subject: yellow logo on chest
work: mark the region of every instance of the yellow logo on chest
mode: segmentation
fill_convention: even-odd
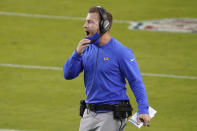
[[[109,57],[104,57],[104,61],[105,61],[109,60]]]

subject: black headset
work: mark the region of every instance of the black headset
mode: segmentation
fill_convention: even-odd
[[[97,6],[98,9],[101,17],[100,26],[99,24],[100,30],[100,34],[102,35],[107,31],[110,29],[110,25],[109,21],[107,17],[107,13],[106,13],[105,9],[100,6]]]

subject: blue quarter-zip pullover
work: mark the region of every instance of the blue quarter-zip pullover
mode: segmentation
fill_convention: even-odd
[[[79,55],[75,50],[74,52],[64,65],[63,70],[64,78],[69,80],[74,78],[78,76],[84,70],[84,82],[86,89],[86,103],[110,104],[116,104],[122,100],[129,100],[129,99],[126,93],[126,83],[125,78],[127,79],[132,90],[135,96],[136,100],[138,104],[138,114],[148,114],[148,107],[149,107],[146,93],[144,84],[138,67],[137,62],[132,51],[121,44],[120,42],[113,38],[105,45],[103,46],[98,46],[98,39],[94,44],[90,44],[90,46],[85,49],[82,55]]]

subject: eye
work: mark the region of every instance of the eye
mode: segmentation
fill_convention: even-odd
[[[93,23],[94,22],[90,20],[86,21],[89,23]]]

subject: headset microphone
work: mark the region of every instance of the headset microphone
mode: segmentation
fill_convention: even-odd
[[[90,44],[94,44],[92,43],[96,42],[96,40],[97,40],[101,37],[99,36],[97,37],[95,37],[97,38],[92,40],[91,39]]]
[[[100,34],[100,36],[97,32],[93,37],[97,37],[96,38],[91,40],[90,43],[91,44],[92,44],[98,40],[104,33]]]

